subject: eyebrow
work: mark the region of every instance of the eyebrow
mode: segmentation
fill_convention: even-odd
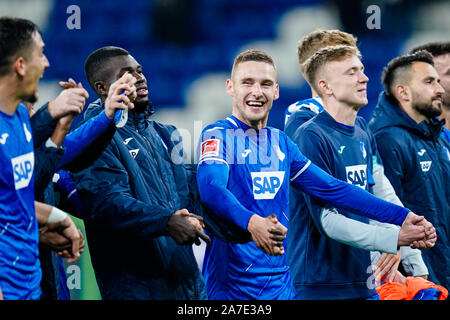
[[[241,83],[247,81],[256,81],[256,79],[252,77],[247,77],[242,79],[241,78]],[[266,83],[268,82],[272,84],[275,83],[273,80],[269,79],[265,79],[261,80],[262,83]]]
[[[431,80],[433,81],[434,80],[438,81],[439,83],[440,79],[439,77],[430,76],[426,76],[422,81],[427,82],[425,81]]]
[[[141,68],[142,70],[142,66],[138,64],[136,67],[137,68],[134,68],[130,66],[122,68],[121,69],[120,71],[122,72],[123,71],[133,71],[133,70]]]
[[[344,72],[347,73],[352,70],[364,70],[364,65],[359,65],[357,66],[353,66],[349,68]]]

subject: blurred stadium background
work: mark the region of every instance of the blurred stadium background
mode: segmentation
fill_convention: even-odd
[[[32,20],[41,28],[46,46],[45,52],[50,62],[50,66],[40,84],[39,106],[53,98],[59,93],[58,81],[71,77],[88,89],[91,101],[95,100],[95,94],[89,86],[84,74],[84,61],[91,52],[102,46],[113,45],[125,48],[143,65],[143,71],[149,83],[149,95],[156,109],[153,119],[166,123],[173,124],[182,129],[186,149],[192,151],[204,126],[231,113],[231,100],[225,92],[225,84],[235,55],[247,48],[260,48],[271,54],[277,64],[281,98],[274,103],[269,119],[269,125],[283,129],[284,109],[293,102],[310,96],[310,91],[299,71],[296,54],[296,42],[309,32],[318,28],[327,29],[337,28],[357,35],[367,75],[370,79],[368,86],[369,104],[360,110],[360,115],[369,119],[376,104],[378,95],[382,88],[380,81],[382,69],[390,59],[406,52],[414,46],[428,42],[450,39],[450,1],[390,0],[340,0],[336,1],[308,0],[117,0],[76,1],[72,0],[0,0],[0,15],[18,16]],[[87,250],[78,263],[81,279],[73,279],[78,274],[67,272],[74,287],[71,291],[72,299],[101,299]],[[367,20],[375,13],[366,11],[371,4],[379,7],[380,29],[368,29]],[[68,21],[74,12],[67,8],[75,4],[80,10],[80,29],[68,29]],[[111,257],[111,268],[114,268],[114,257]],[[78,226],[83,227],[82,221],[77,220]]]

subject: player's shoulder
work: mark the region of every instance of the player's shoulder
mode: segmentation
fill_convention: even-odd
[[[21,102],[20,102],[17,108],[17,112],[20,118],[25,118],[25,119],[29,118],[28,110],[25,105]]]
[[[225,119],[219,120],[206,126],[203,130],[203,134],[207,133],[225,131],[223,130],[232,129],[237,129],[238,127],[237,122],[236,124],[235,120],[230,117],[228,117]]]
[[[328,127],[324,126],[320,118],[315,116],[306,121],[300,126],[299,127],[297,131],[305,133],[306,132],[317,133],[325,130],[326,132],[328,129]]]
[[[284,131],[277,128],[276,127],[266,126],[265,129],[269,131],[272,136],[278,136],[280,140],[287,141],[287,139],[290,139],[286,133]]]
[[[323,105],[321,99],[318,97],[312,97],[314,98],[303,99],[305,100],[300,100],[288,106],[286,110],[286,114],[293,114],[298,112],[307,111],[311,111],[317,114],[323,110]]]
[[[302,145],[303,147],[307,146],[311,146],[313,145],[312,141],[316,141],[315,142],[327,140],[329,135],[329,128],[323,125],[317,118],[318,117],[313,117],[304,123],[299,127],[296,130],[292,136],[292,140],[298,145]]]

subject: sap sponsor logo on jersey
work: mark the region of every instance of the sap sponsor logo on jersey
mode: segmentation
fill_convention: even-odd
[[[281,171],[271,171],[269,172],[251,172],[254,199],[258,200],[261,199],[274,199],[279,190],[282,185],[284,180],[285,172]]]
[[[15,189],[17,190],[28,187],[32,177],[34,168],[34,154],[35,153],[31,152],[11,159],[11,161],[14,177]]]
[[[365,189],[367,184],[367,165],[365,164],[363,165],[346,166],[346,172],[347,182],[354,185],[361,187],[363,189]]]

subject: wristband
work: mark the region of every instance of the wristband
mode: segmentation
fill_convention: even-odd
[[[52,138],[48,138],[46,142],[45,143],[45,147],[49,148],[51,147],[58,148],[58,146],[50,139]]]
[[[54,206],[48,218],[48,223],[51,223],[60,222],[66,219],[67,215],[65,212],[55,207]]]

